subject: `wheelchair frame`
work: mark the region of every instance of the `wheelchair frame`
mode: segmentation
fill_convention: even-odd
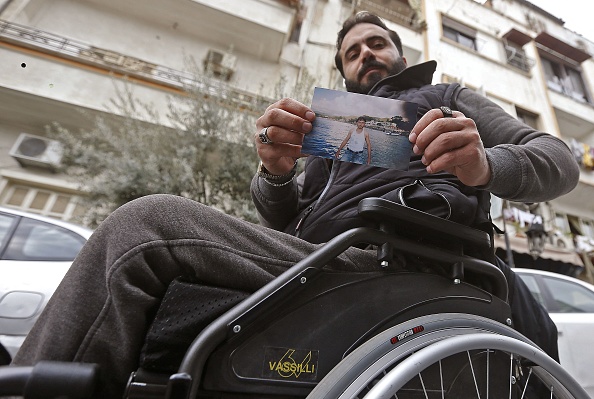
[[[527,339],[511,328],[511,316],[507,302],[507,282],[501,270],[490,263],[464,254],[464,247],[491,248],[491,240],[487,233],[432,216],[379,198],[371,198],[360,201],[359,212],[364,218],[379,224],[380,228],[358,227],[341,234],[218,318],[198,335],[189,348],[177,372],[164,377],[138,371],[132,374],[126,392],[126,398],[193,398],[210,392],[201,386],[216,386],[220,382],[207,371],[222,367],[224,376],[219,384],[229,384],[232,392],[240,392],[241,384],[247,382],[248,393],[278,397],[310,396],[307,398],[355,398],[365,391],[366,398],[385,398],[393,396],[400,387],[431,363],[438,362],[448,354],[466,351],[470,360],[470,350],[482,350],[488,357],[492,349],[512,353],[540,366],[542,376],[562,397],[586,399],[588,395],[561,367]],[[393,317],[383,312],[372,318],[372,327],[365,327],[363,336],[353,341],[349,336],[330,361],[331,367],[320,362],[317,367],[326,368],[324,378],[319,381],[289,381],[284,388],[278,380],[237,375],[238,364],[245,358],[254,357],[254,346],[261,352],[259,335],[277,336],[279,331],[252,327],[263,320],[274,320],[279,308],[306,318],[308,310],[299,312],[299,306],[287,306],[287,299],[306,292],[302,304],[313,303],[321,308],[324,300],[342,298],[341,287],[350,285],[364,289],[378,285],[387,293],[392,282],[402,278],[418,283],[420,277],[431,281],[431,274],[413,273],[382,274],[382,279],[355,278],[347,281],[324,272],[323,267],[348,248],[361,243],[378,246],[378,262],[383,265],[391,261],[393,251],[414,255],[449,267],[449,278],[440,277],[428,283],[427,295],[403,305],[405,309]],[[493,288],[490,293],[463,282],[465,270],[484,276]],[[429,291],[436,287],[443,290],[439,301],[429,298]],[[12,387],[14,391],[31,371],[28,367]],[[334,283],[330,291],[320,291],[319,286],[329,281]],[[398,225],[406,227],[406,238],[396,235]],[[275,322],[280,330],[286,327],[285,317]],[[2,379],[4,373],[0,370],[0,394],[4,393]],[[270,383],[271,387],[259,392],[260,384]],[[87,381],[93,379],[88,370],[84,374]],[[390,311],[390,306],[384,306],[382,312]],[[254,364],[263,363],[260,356]],[[92,390],[87,383],[84,389]]]
[[[493,282],[495,296],[505,302],[507,298],[507,285],[505,277],[500,270],[488,262],[463,255],[463,245],[490,246],[488,234],[379,199],[366,199],[360,203],[359,212],[369,218],[391,220],[397,219],[407,223],[407,235],[413,234],[438,240],[457,247],[454,252],[446,251],[440,248],[429,248],[425,245],[394,235],[390,226],[393,222],[384,223],[380,230],[366,227],[355,228],[339,235],[325,245],[223,315],[201,332],[190,347],[177,373],[170,379],[170,389],[176,392],[189,391],[187,397],[195,397],[207,359],[215,349],[219,345],[226,339],[240,333],[246,324],[253,322],[253,317],[274,308],[285,298],[289,297],[320,272],[323,266],[350,247],[362,243],[377,245],[382,253],[379,257],[380,262],[389,262],[389,255],[382,255],[395,250],[416,254],[422,253],[424,258],[452,265],[452,282],[459,282],[463,278],[464,270],[471,270],[483,274]],[[414,226],[421,226],[413,232]],[[456,237],[451,240],[449,233]]]

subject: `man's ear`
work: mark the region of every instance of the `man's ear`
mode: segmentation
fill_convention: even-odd
[[[406,67],[408,67],[408,66],[407,62],[406,57],[401,57]]]

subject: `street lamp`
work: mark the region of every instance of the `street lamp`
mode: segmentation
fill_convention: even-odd
[[[547,234],[542,223],[536,222],[532,222],[529,228],[526,232],[529,251],[533,259],[537,259],[544,249],[545,241]]]

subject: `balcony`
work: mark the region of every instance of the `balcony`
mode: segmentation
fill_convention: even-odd
[[[396,0],[357,0],[356,7],[357,11],[368,11],[373,13],[386,20],[394,22],[417,31],[423,30],[424,24],[420,19],[421,15],[409,5],[408,1]]]
[[[69,61],[70,66],[78,64],[81,71],[84,64],[105,72],[106,77],[110,73],[114,73],[118,76],[129,76],[145,82],[179,90],[193,88],[209,95],[231,99],[241,109],[258,110],[267,106],[271,100],[233,87],[223,81],[205,76],[198,76],[171,68],[107,49],[96,47],[84,42],[75,40],[37,29],[22,25],[0,20],[0,41],[14,46],[28,49],[51,56],[47,59]],[[73,114],[71,110],[53,99],[40,97],[36,100],[34,95],[24,99],[24,93],[0,86],[0,111],[7,106],[5,115],[12,116],[30,113],[29,117],[15,118],[15,124],[19,120],[29,119],[43,115],[38,121],[43,127],[42,121],[52,120],[51,115]],[[32,113],[28,104],[39,101],[38,111]],[[14,102],[22,96],[23,102]],[[45,112],[46,108],[52,112]]]
[[[535,63],[534,60],[526,56],[522,50],[510,45],[504,45],[505,50],[506,54],[507,63],[512,66],[521,70],[525,72],[529,72],[532,67]]]
[[[300,2],[293,0],[169,0],[165,2],[161,0],[87,0],[83,3],[90,4],[93,8],[105,11],[106,13],[146,21],[157,26],[163,26],[194,37],[201,41],[207,42],[223,51],[233,48],[235,51],[251,55],[260,59],[274,62],[278,60],[284,45],[287,41],[297,15]]]
[[[190,12],[193,18],[192,25],[196,27],[196,34],[207,41],[218,45],[226,51],[231,45],[237,51],[253,55],[259,58],[273,62],[278,60],[284,45],[288,40],[297,12],[298,2],[292,1],[266,2],[253,0],[190,0],[191,5],[195,8]]]
[[[563,138],[567,140],[575,139],[580,142],[590,143],[594,138],[594,108],[590,104],[577,102],[569,97],[551,90],[550,95],[551,101],[559,127],[560,132]]]

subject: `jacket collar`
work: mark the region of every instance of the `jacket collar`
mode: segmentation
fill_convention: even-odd
[[[436,61],[432,60],[420,64],[414,65],[405,69],[399,73],[385,78],[376,83],[368,93],[370,95],[379,95],[379,92],[386,91],[394,92],[395,91],[401,91],[413,88],[418,88],[431,83],[437,65]]]

